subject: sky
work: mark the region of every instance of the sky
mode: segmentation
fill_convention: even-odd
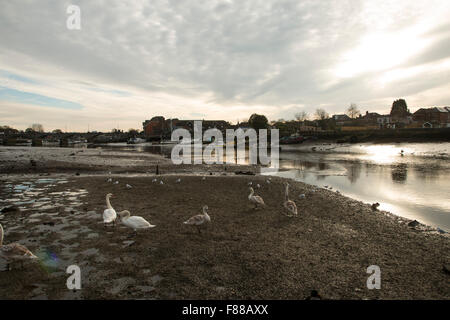
[[[450,106],[450,0],[338,0],[189,0],[71,0],[13,0],[0,3],[0,124],[25,129],[33,123],[42,123],[46,130],[60,129],[70,131],[76,131],[142,128],[143,121],[157,115],[182,119],[221,119],[233,122],[247,120],[252,113],[265,114],[270,120],[293,119],[297,112],[304,111],[312,116],[317,108],[325,108],[329,114],[344,113],[352,102],[362,111],[388,113],[394,99],[405,98],[411,111],[423,107]],[[67,20],[73,15],[66,10],[71,4],[80,7],[80,30],[67,28]]]

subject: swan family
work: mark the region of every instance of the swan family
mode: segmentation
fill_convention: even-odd
[[[155,226],[141,216],[132,216],[129,210],[124,210],[118,213],[115,210],[111,204],[112,193],[108,193],[106,196],[106,208],[103,213],[103,222],[105,227],[109,224],[113,224],[114,227],[119,216],[122,224],[133,230],[136,236],[138,230],[154,228]],[[11,261],[22,261],[30,259],[39,259],[33,253],[24,246],[18,243],[13,243],[5,245],[3,244],[4,232],[2,225],[0,223],[0,257],[7,261],[8,270],[9,270]],[[211,222],[211,218],[208,213],[208,206],[205,204],[202,208],[202,214],[195,215],[182,223],[194,227],[201,233],[201,227],[204,227]],[[289,199],[289,184],[285,183],[285,200],[282,204],[288,213],[287,216],[297,216],[297,207],[294,201]],[[252,182],[248,183],[250,192],[248,199],[254,206],[255,210],[266,205],[262,197],[255,194],[255,192],[252,186]],[[181,183],[181,179],[177,179],[177,183]],[[162,179],[159,184],[163,184]],[[270,179],[266,181],[270,184]],[[257,187],[261,188],[258,183]],[[204,176],[201,180],[205,180]]]

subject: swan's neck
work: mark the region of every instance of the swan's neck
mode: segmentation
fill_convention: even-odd
[[[3,237],[4,233],[2,225],[0,223],[0,248],[3,244]]]
[[[254,190],[252,189],[251,188],[249,198],[251,198],[254,194]]]
[[[121,218],[124,219],[128,219],[130,216],[130,212],[125,212],[123,217]]]
[[[288,185],[286,185],[285,192],[285,198],[287,202],[289,200],[288,189]]]
[[[204,217],[208,220],[210,220],[210,217],[205,209],[203,209],[203,213]]]
[[[113,209],[110,203],[109,196],[106,196],[106,200],[107,208],[109,209]]]

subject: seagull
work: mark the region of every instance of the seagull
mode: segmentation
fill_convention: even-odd
[[[110,183],[111,181],[112,183],[112,178],[110,178],[106,181]]]
[[[178,178],[176,181],[176,183],[180,183],[181,182],[181,178]]]
[[[258,208],[258,205],[265,206],[264,200],[260,196],[254,195],[254,190],[251,186],[250,189],[250,193],[248,197],[249,201],[255,204],[254,210]]]
[[[126,183],[126,188],[129,189],[133,188],[132,187],[131,185],[127,184]]]
[[[252,186],[252,182],[249,182],[248,185],[251,186]]]
[[[117,184],[115,185],[119,184],[119,181],[115,181],[114,184]]]
[[[205,224],[212,221],[211,220],[211,219],[207,212],[208,208],[207,204],[202,207],[203,214],[196,215],[188,219],[187,221],[183,222],[183,224],[195,226],[197,229],[200,234],[201,232],[200,226]]]
[[[164,183],[161,179],[160,184],[161,185],[165,184]]]
[[[203,175],[202,180],[205,181],[206,179],[205,175],[204,177]]]
[[[107,209],[104,210],[103,215],[104,226],[106,227],[106,224],[112,222],[115,227],[115,221],[117,217],[117,213],[116,212],[111,205],[109,199],[114,195],[110,193],[109,192],[106,196],[106,199]]]
[[[22,268],[23,266],[23,261],[30,259],[39,259],[33,253],[24,246],[18,243],[11,243],[3,246],[4,232],[2,225],[0,223],[0,258],[7,260],[7,269],[10,270],[10,263],[17,260],[22,262]]]
[[[260,186],[262,185],[258,184],[255,186],[259,189],[262,187]]]
[[[270,180],[266,180],[266,183],[269,184],[272,182]]]
[[[157,179],[156,178],[152,180],[152,183],[157,182]]]
[[[155,227],[156,226],[151,224],[141,216],[130,216],[130,212],[128,210],[124,210],[124,211],[119,212],[119,216],[121,216],[121,221],[124,225],[133,229],[135,235],[137,234],[137,230],[140,229],[147,229]]]

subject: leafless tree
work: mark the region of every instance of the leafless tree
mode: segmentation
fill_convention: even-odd
[[[353,119],[357,117],[360,113],[356,104],[352,103],[347,110],[347,113],[349,117]]]
[[[317,110],[316,108],[315,115],[316,119],[320,120],[324,120],[329,118],[329,114],[323,109],[319,108]]]
[[[305,111],[301,111],[301,112],[295,114],[295,118],[297,121],[301,121],[302,122],[308,119],[308,115]]]
[[[42,124],[36,123],[34,124],[32,124],[31,127],[32,131],[36,132],[40,132],[40,133],[44,132],[44,128]]]

